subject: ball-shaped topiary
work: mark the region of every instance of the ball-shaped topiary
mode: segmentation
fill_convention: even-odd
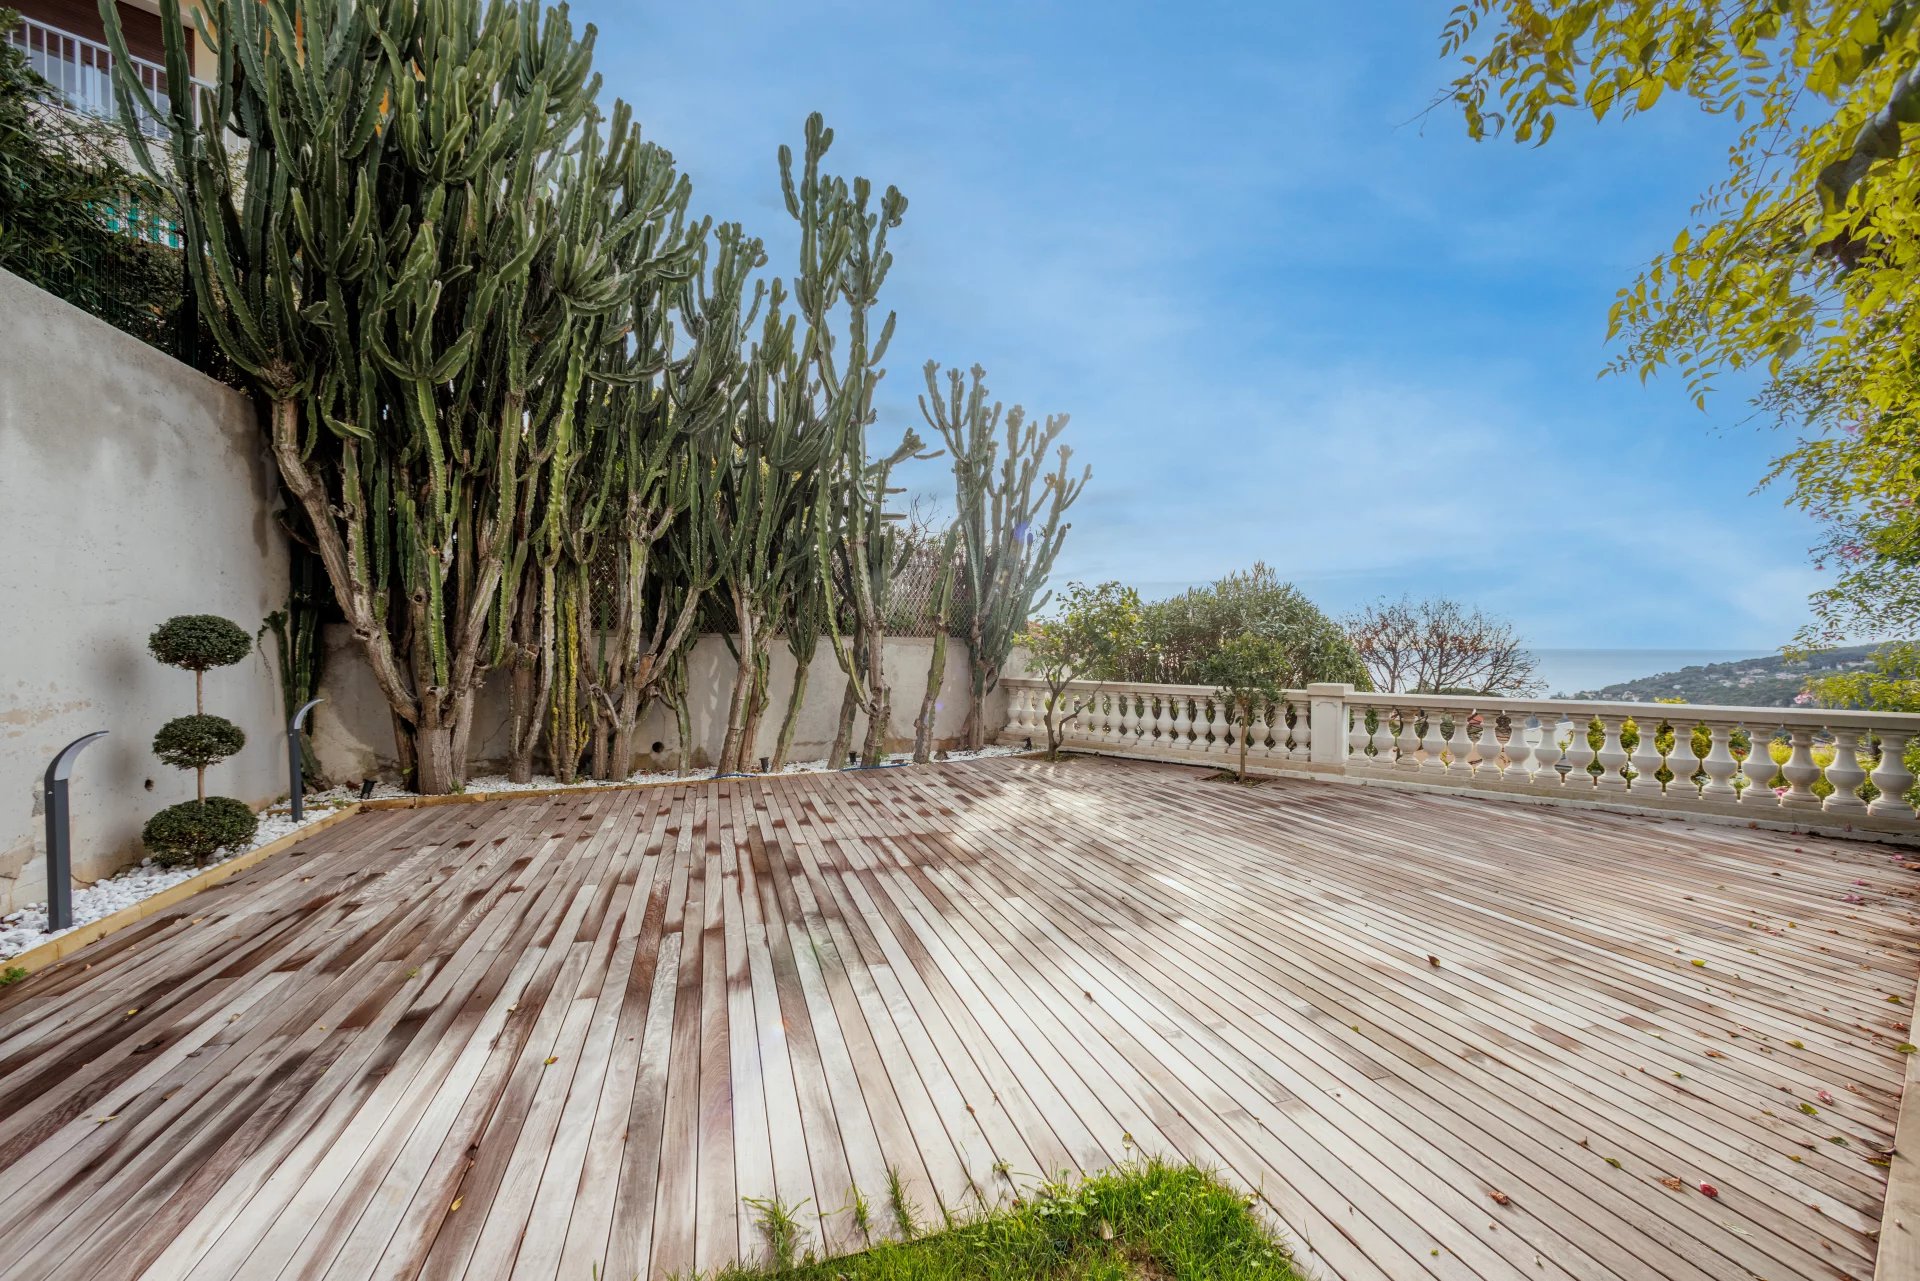
[[[148,647],[154,657],[165,664],[197,672],[242,662],[252,650],[252,638],[238,625],[220,616],[198,614],[175,616],[162,624],[149,636]]]
[[[231,798],[215,796],[171,806],[154,815],[143,828],[142,840],[155,862],[168,866],[203,863],[222,848],[250,842],[257,829],[259,819],[246,804]]]
[[[165,724],[156,735],[152,745],[155,753],[165,764],[184,769],[202,769],[237,753],[245,746],[246,736],[241,728],[225,718],[210,714],[196,714],[177,718]]]

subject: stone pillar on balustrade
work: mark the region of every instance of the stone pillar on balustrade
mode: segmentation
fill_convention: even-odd
[[[1348,749],[1348,700],[1356,688],[1352,684],[1336,682],[1318,682],[1306,686],[1310,731],[1308,760],[1304,763],[1309,771],[1318,773],[1345,774]]]

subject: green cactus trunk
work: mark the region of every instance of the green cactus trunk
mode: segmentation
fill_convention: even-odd
[[[932,647],[925,689],[916,721],[913,760],[917,763],[929,762],[933,748],[935,724],[944,681],[948,642],[948,628],[958,567],[956,563],[960,532],[957,524],[950,527],[941,545],[941,566],[936,588]]]
[[[793,685],[788,698],[770,765],[770,772],[779,773],[787,764],[799,717],[805,701],[810,679],[810,663],[797,664]]]

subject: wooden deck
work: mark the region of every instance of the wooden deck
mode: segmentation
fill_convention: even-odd
[[[717,783],[361,815],[0,995],[0,1278],[630,1278],[712,1266],[761,1249],[746,1199],[801,1204],[813,1245],[857,1249],[856,1186],[884,1225],[889,1166],[928,1220],[1002,1198],[1046,1172],[1095,1170],[1144,1151],[1215,1163],[1261,1194],[1309,1267],[1334,1278],[1865,1278],[1871,1274],[1890,1143],[1917,969],[1910,873],[1887,847],[1334,784],[1225,785],[1179,767],[1081,759],[1054,765],[1026,760]]]

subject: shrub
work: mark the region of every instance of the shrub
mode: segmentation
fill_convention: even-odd
[[[203,863],[222,848],[249,842],[257,829],[258,818],[246,804],[232,798],[215,796],[200,800],[184,802],[160,811],[146,823],[141,836],[146,847],[156,862],[168,866]]]
[[[1229,574],[1210,585],[1144,605],[1137,641],[1115,657],[1109,675],[1119,680],[1192,684],[1212,683],[1200,669],[1230,638],[1247,633],[1276,642],[1271,653],[1285,660],[1273,674],[1283,688],[1299,688],[1313,681],[1343,681],[1371,690],[1370,676],[1358,650],[1340,626],[1266,564],[1258,562],[1249,571]]]
[[[149,637],[148,647],[153,656],[162,663],[198,673],[243,661],[252,651],[252,639],[246,631],[231,621],[216,615],[178,615],[161,624]]]
[[[204,673],[211,668],[239,663],[251,652],[252,638],[235,623],[215,615],[180,615],[165,621],[150,634],[147,647],[158,661],[195,673],[195,714],[174,719],[159,729],[151,746],[164,764],[196,772],[196,801],[172,807],[150,819],[143,834],[149,848],[161,862],[201,861],[223,845],[250,837],[257,823],[252,811],[236,800],[206,796],[206,768],[242,750],[246,740],[244,732],[230,720],[205,713],[203,699]]]
[[[232,722],[218,715],[197,714],[177,718],[163,726],[153,739],[153,750],[162,762],[180,769],[202,769],[239,752],[246,742],[244,731]]]
[[[0,267],[163,350],[177,352],[176,312],[183,299],[183,265],[178,251],[156,242],[174,242],[172,200],[159,185],[125,166],[118,124],[62,109],[61,93],[34,71],[24,50],[12,41],[20,18],[12,10],[0,7]]]

